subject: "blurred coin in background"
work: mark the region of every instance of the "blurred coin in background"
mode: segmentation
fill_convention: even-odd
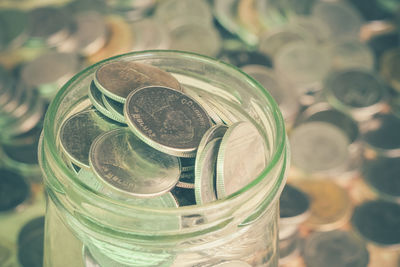
[[[349,220],[352,212],[352,208],[348,194],[345,189],[330,180],[324,179],[314,179],[316,180],[308,179],[309,180],[304,179],[304,180],[294,183],[309,196],[311,204],[311,212],[310,216],[305,223],[306,227],[312,230],[319,231],[331,231],[339,228],[346,224]]]
[[[358,237],[350,232],[338,231],[334,231],[323,233],[313,233],[305,240],[304,247],[304,259],[308,267],[332,266],[361,267],[367,267],[369,260],[369,255],[364,242]]]

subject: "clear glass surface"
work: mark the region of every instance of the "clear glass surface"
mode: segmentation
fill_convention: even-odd
[[[63,87],[51,104],[46,115],[43,134],[39,147],[39,160],[43,174],[48,197],[46,216],[45,247],[44,266],[51,267],[65,266],[67,260],[69,266],[85,266],[83,253],[85,246],[100,266],[213,266],[222,262],[237,260],[246,262],[252,266],[278,266],[278,199],[284,185],[289,157],[288,148],[283,120],[277,104],[261,85],[235,67],[213,59],[193,54],[174,51],[145,51],[115,57],[96,64],[80,72]],[[71,115],[91,105],[87,95],[89,85],[97,68],[103,64],[116,60],[132,60],[156,66],[174,75],[185,87],[189,87],[197,92],[209,94],[226,112],[240,112],[255,122],[260,128],[268,148],[267,155],[268,165],[253,181],[242,189],[223,199],[208,204],[165,209],[136,206],[120,199],[112,198],[94,190],[83,184],[62,158],[57,137],[62,122]]]

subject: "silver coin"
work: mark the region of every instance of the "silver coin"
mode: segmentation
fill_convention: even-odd
[[[110,121],[106,121],[104,117],[94,109],[89,109],[77,113],[68,118],[61,126],[59,136],[60,140],[60,144],[67,157],[75,164],[79,167],[89,169],[89,153],[90,147],[95,138],[101,134],[120,127],[118,124],[115,124]]]
[[[221,38],[218,31],[214,27],[210,26],[206,26],[205,24],[200,24],[196,22],[188,24],[186,23],[182,24],[170,29],[169,34],[171,42],[170,45],[170,49],[176,50],[187,51],[201,54],[206,55],[211,57],[215,57],[219,52],[221,48]]]
[[[38,93],[34,90],[30,90],[32,89],[24,87],[22,83],[15,85],[18,87],[22,87],[22,89],[15,89],[17,90],[21,90],[23,91],[19,100],[16,108],[12,110],[6,110],[6,106],[0,109],[0,114],[2,110],[6,113],[7,117],[14,118],[12,119],[17,119],[21,117],[28,112],[32,98],[36,97],[33,95]]]
[[[313,40],[318,44],[322,44],[326,43],[329,39],[330,35],[328,27],[323,22],[322,24],[321,20],[316,17],[308,16],[296,16],[291,18],[290,19],[290,24],[295,26],[301,29],[301,31],[306,33],[308,37],[309,38]]]
[[[358,35],[361,28],[363,22],[361,16],[357,10],[350,4],[346,2],[338,1],[319,1],[315,3],[312,9],[312,16],[318,18],[321,22],[325,24],[329,30],[331,40],[332,39],[349,39],[353,38]]]
[[[270,92],[273,97],[278,104],[283,116],[286,121],[292,121],[297,113],[298,113],[299,107],[298,99],[289,88],[281,85],[272,69],[270,69],[261,65],[247,65],[242,67],[242,70],[251,76],[259,82],[266,90]]]
[[[0,113],[3,113],[8,114],[14,111],[20,104],[20,103],[23,99],[25,93],[25,89],[22,83],[16,83],[16,82],[12,84],[9,84],[11,92],[10,91],[9,97],[5,96],[9,99],[1,106],[0,111]]]
[[[73,25],[70,36],[58,47],[59,51],[67,52],[71,52],[80,54],[84,56],[88,56],[92,55],[97,52],[105,45],[107,36],[107,26],[104,19],[102,15],[96,12],[92,11],[82,12],[75,16],[73,20]]]
[[[125,120],[125,118],[123,112],[123,104],[114,100],[110,98],[109,98],[103,94],[102,97],[103,103],[106,108],[113,114],[113,116],[117,118],[117,121],[122,121],[122,123],[126,123]]]
[[[246,121],[238,122],[229,127],[222,139],[217,160],[217,168],[216,186],[218,200],[236,192],[244,187],[256,178],[266,166],[266,154],[267,154],[265,142],[257,127],[251,123]]]
[[[110,98],[121,103],[124,103],[129,93],[143,87],[150,86],[166,86],[181,91],[179,82],[170,74],[156,67],[146,64],[128,61],[118,61],[116,62],[111,62],[101,66],[96,71],[94,80],[97,87],[101,92]]]
[[[94,140],[90,148],[89,157],[90,164],[95,174],[106,184],[121,192],[140,197],[152,197],[161,195],[169,191],[177,184],[180,174],[180,163],[178,158],[165,154],[154,149],[144,143],[128,130],[122,129],[117,129],[103,134]],[[127,150],[127,144],[130,149]]]
[[[326,49],[326,51],[331,57],[332,66],[333,70],[340,70],[356,68],[369,70],[373,71],[375,62],[374,55],[372,49],[366,44],[358,40],[344,40],[330,43]]]
[[[274,64],[278,78],[283,85],[296,90],[298,95],[303,95],[311,91],[320,91],[322,88],[322,83],[330,69],[330,59],[320,47],[304,42],[294,42],[282,47],[274,58]]]
[[[44,42],[51,47],[56,46],[67,38],[69,34],[69,29],[71,25],[71,21],[70,17],[63,9],[59,8],[45,7],[32,10],[29,14],[29,34],[30,38],[34,38]]]
[[[296,120],[296,124],[299,125],[306,122],[316,121],[320,121],[324,122],[329,123],[336,126],[342,130],[348,137],[349,141],[349,145],[348,149],[350,153],[346,168],[342,170],[341,169],[340,178],[346,179],[352,177],[359,174],[361,159],[361,155],[362,146],[359,126],[357,122],[349,115],[334,108],[326,102],[321,102],[310,106],[306,109],[298,116]]]
[[[76,170],[77,176],[81,182],[85,184],[97,193],[105,195],[114,199],[122,201],[129,204],[142,207],[157,208],[175,208],[179,206],[171,192],[166,193],[155,197],[148,198],[134,197],[130,196],[128,199],[125,194],[120,194],[118,191],[110,190],[110,188],[105,185],[93,171],[84,169],[77,169],[80,168],[71,163],[71,164]],[[178,220],[178,218],[172,218],[168,221],[174,225],[174,221]],[[151,229],[150,227],[147,229]]]
[[[133,50],[136,51],[158,49],[168,49],[170,45],[170,38],[168,34],[168,30],[167,30],[165,25],[155,19],[143,19],[132,24],[134,37],[134,41]]]
[[[8,135],[15,136],[29,131],[35,127],[43,119],[43,115],[45,111],[45,105],[38,93],[34,93],[32,98],[30,100],[29,106],[24,114],[23,114],[17,119],[10,121],[4,129],[3,129],[1,134],[5,136]]]
[[[242,98],[238,95],[236,100],[230,99],[230,100],[220,95],[208,94],[204,94],[204,100],[207,104],[220,119],[223,124],[230,125],[243,120],[254,120],[246,114],[243,110],[244,106],[248,104],[246,98]]]
[[[38,88],[42,86],[49,87],[49,84],[54,84],[56,89],[58,89],[74,75],[79,69],[79,60],[77,55],[68,53],[51,52],[47,52],[30,62],[25,65],[24,66],[21,71],[21,76],[23,81],[27,85],[34,88]]]
[[[194,88],[190,88],[186,85],[183,90],[183,92],[191,97],[197,101],[206,111],[212,120],[215,124],[222,124],[223,122],[220,117],[213,109],[208,103],[207,97],[206,97],[204,92],[197,90],[192,89]]]
[[[360,69],[350,69],[330,74],[324,85],[324,92],[329,103],[334,107],[353,116],[356,120],[365,120],[369,118],[380,111],[384,108],[384,101],[387,96],[386,88],[382,81],[373,73],[369,71]]]
[[[156,0],[149,0],[133,1],[115,0],[110,1],[106,1],[106,5],[112,9],[113,13],[124,16],[122,17],[129,22],[134,22],[146,19],[152,11],[156,4]]]
[[[196,154],[196,158],[199,157],[206,145],[214,139],[217,138],[222,138],[226,132],[228,128],[228,126],[221,124],[217,124],[208,129],[204,134],[199,144],[199,146]]]
[[[257,126],[257,120],[259,120],[260,119],[257,114],[253,113],[256,111],[253,110],[251,100],[248,103],[240,105],[226,100],[224,99],[215,97],[215,99],[211,102],[214,102],[214,106],[219,106],[220,110],[224,112],[231,122],[231,124],[236,123],[242,121],[247,121],[252,123]],[[244,109],[243,105],[247,105]]]
[[[212,25],[212,13],[209,4],[204,0],[187,0],[183,1],[177,0],[166,0],[161,2],[160,2],[155,11],[155,17],[164,24],[169,27],[173,27],[178,24],[187,24],[194,21],[204,25]]]
[[[215,186],[215,171],[218,153],[221,141],[221,138],[215,138],[207,143],[205,147],[201,151],[198,155],[196,159],[195,172],[195,195],[196,203],[200,205],[215,201],[217,198]]]
[[[305,242],[304,247],[304,259],[307,265],[311,267],[324,266],[330,267],[333,266],[344,266],[365,267],[368,265],[369,255],[364,242],[356,236],[348,232],[335,230],[337,231],[333,231],[324,233],[315,233],[309,236]]]
[[[272,58],[274,58],[283,47],[291,43],[296,42],[306,42],[308,38],[307,33],[302,31],[301,29],[294,26],[286,27],[272,31],[268,31],[263,35],[260,38],[258,50]]]
[[[163,152],[181,157],[193,157],[203,135],[211,126],[211,122],[209,117],[205,110],[193,99],[178,91],[166,87],[150,86],[132,92],[127,98],[124,110],[124,114],[128,125],[137,136],[146,143]]]
[[[207,97],[206,100],[207,106],[210,107],[213,112],[218,116],[220,121],[222,121],[223,124],[227,125],[231,125],[238,121],[236,117],[231,114],[227,109],[218,102],[215,100],[215,96],[214,98]]]
[[[120,117],[116,116],[104,105],[102,97],[102,93],[98,90],[93,81],[92,81],[90,85],[88,95],[91,102],[94,107],[101,113],[112,120],[116,121],[120,123],[124,123],[125,125],[125,118],[121,119]]]
[[[343,131],[332,124],[316,121],[314,122],[307,122],[293,129],[293,131],[290,137],[292,160],[293,165],[302,170],[308,172],[317,172],[330,173],[340,171],[345,166],[349,156],[349,152],[348,148],[349,144],[349,140],[347,136]]]
[[[345,132],[349,138],[350,144],[354,145],[358,145],[360,141],[360,132],[359,127],[356,121],[345,113],[333,108],[332,106],[325,102],[321,102],[313,105],[304,110],[296,119],[296,124],[300,125],[301,124],[307,122],[316,121],[320,121],[332,124],[336,126]]]

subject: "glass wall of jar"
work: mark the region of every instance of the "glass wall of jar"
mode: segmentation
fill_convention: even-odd
[[[39,148],[39,158],[48,195],[46,218],[44,266],[64,266],[67,258],[70,266],[82,266],[95,262],[100,266],[188,266],[198,265],[225,266],[230,263],[240,266],[277,266],[278,262],[277,242],[278,238],[278,199],[284,185],[289,156],[284,125],[278,106],[265,89],[252,79],[234,67],[209,58],[193,54],[173,51],[146,51],[115,57],[91,66],[77,75],[67,83],[54,99],[49,108],[45,119],[43,136]],[[91,107],[88,91],[97,69],[107,63],[129,61],[144,63],[157,67],[172,74],[181,84],[185,93],[191,91],[193,96],[209,104],[221,120],[228,126],[238,121],[250,121],[259,129],[266,146],[266,164],[260,174],[236,192],[210,203],[179,207],[161,208],[135,204],[124,194],[114,193],[109,195],[97,190],[86,183],[69,167],[70,163],[64,159],[59,140],[60,128],[64,121],[73,114]],[[235,156],[242,160],[248,156],[240,154]]]

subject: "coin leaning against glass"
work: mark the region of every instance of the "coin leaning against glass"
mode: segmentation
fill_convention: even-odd
[[[215,187],[215,170],[219,147],[221,142],[221,138],[215,138],[206,144],[206,145],[196,159],[195,172],[195,198],[197,204],[203,204],[215,201],[217,199]]]
[[[149,86],[137,90],[130,93],[126,100],[124,108],[124,115],[130,129],[143,141],[152,147],[162,152],[172,155],[182,157],[194,157],[196,151],[201,139],[206,131],[211,127],[211,120],[206,111],[193,99],[179,91],[167,87],[155,86]]]
[[[222,124],[217,124],[207,130],[203,136],[198,147],[196,155],[195,168],[195,190],[196,202],[199,204],[211,202],[217,199],[216,197],[215,180],[215,171],[216,163],[220,142],[228,127]]]
[[[142,63],[127,61],[118,61],[105,64],[98,68],[95,74],[94,81],[97,87],[103,94],[116,101],[124,103],[129,93],[137,89],[148,86],[166,86],[181,91],[180,83],[170,74],[156,67]]]
[[[217,172],[216,176],[217,194],[218,199],[225,197],[241,189],[257,177],[266,166],[266,145],[262,136],[256,126],[249,122],[245,121],[240,121],[230,126],[224,135],[221,142],[218,154],[217,163]]]
[[[178,158],[173,156],[168,155],[152,148],[140,140],[130,131],[126,129],[117,129],[105,133],[97,137],[93,142],[90,148],[89,155],[89,161],[93,171],[103,182],[121,192],[138,197],[152,197],[161,195],[167,192],[177,184],[180,176],[180,162]]]

